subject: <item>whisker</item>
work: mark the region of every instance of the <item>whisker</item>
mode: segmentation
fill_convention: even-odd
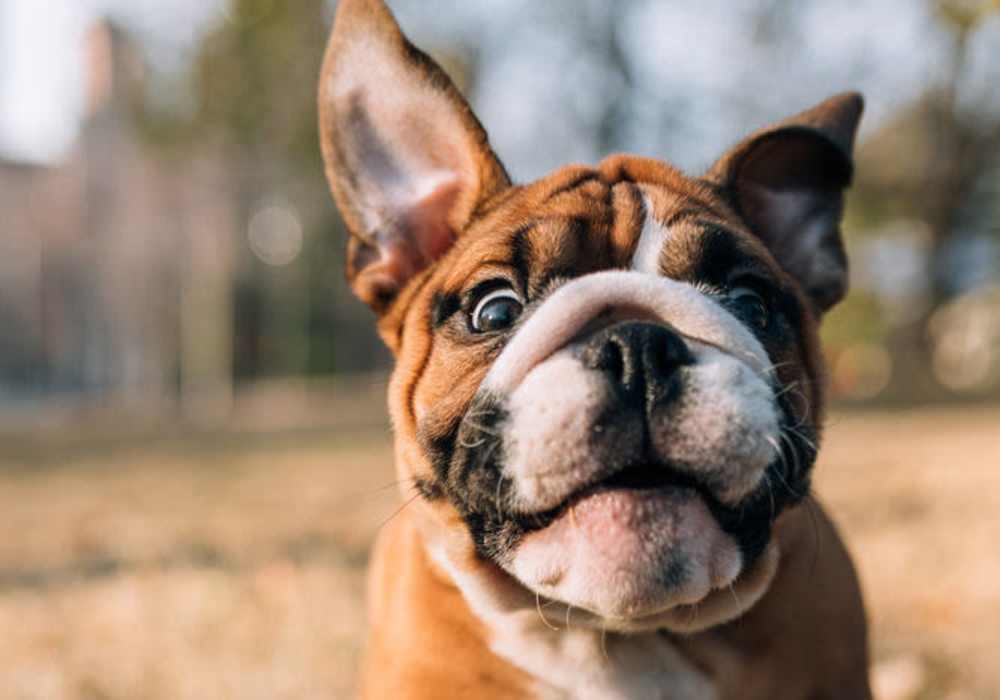
[[[798,449],[793,440],[783,431],[779,435],[780,439],[785,442],[788,446],[794,462],[795,475],[798,476],[802,474],[802,466]],[[793,490],[785,479],[783,475],[781,475],[782,480],[786,487],[793,495],[798,496],[798,494]],[[788,465],[786,464],[786,470]]]
[[[379,531],[387,524],[398,515],[407,507],[420,497],[419,492],[407,500],[388,517],[379,524],[376,530]]]
[[[559,628],[556,627],[549,623],[544,614],[540,602],[540,594],[535,590],[536,605],[536,609],[539,617],[543,623],[548,628],[553,631],[559,631]]]
[[[772,446],[778,459],[780,459],[783,469],[787,468],[787,460],[785,455],[778,440],[771,436],[765,436],[765,441]],[[781,437],[781,433],[779,431],[779,438]]]
[[[501,501],[502,501],[502,495],[503,477],[502,475],[497,478],[497,486],[495,496],[495,509],[498,514],[504,512]]]
[[[699,605],[696,601],[695,603],[690,604],[691,612],[692,613],[688,621],[688,626],[693,626],[697,621],[698,617],[700,613]]]
[[[788,493],[797,501],[804,497],[804,495],[800,493],[790,485],[786,478],[779,472],[776,475]]]
[[[468,426],[472,429],[479,432],[495,438],[500,438],[500,433],[497,431],[487,427],[471,419],[466,415],[461,422],[462,425]]]
[[[736,591],[732,581],[729,581],[728,587],[736,604],[739,609],[743,610],[743,605]]]
[[[773,490],[773,485],[766,471],[762,475],[766,485],[770,502],[770,519],[773,523],[776,517],[776,503]]]
[[[405,478],[401,478],[383,485],[363,494],[358,494],[358,496],[370,495],[374,495],[407,483],[412,486],[416,485],[418,479],[411,477],[407,477]]]
[[[758,371],[758,375],[763,379],[767,379],[771,378],[776,374],[777,370],[787,366],[790,366],[796,364],[792,361],[781,362],[772,364],[762,370]]]
[[[793,391],[798,389],[802,384],[798,381],[794,381],[784,386],[779,392],[775,394],[774,398],[777,399]]]
[[[798,421],[795,425],[789,427],[798,428],[805,424],[805,422],[810,414],[810,400],[802,390],[799,382],[794,382],[789,385],[789,389],[786,393],[798,397],[801,403],[801,410],[796,412]]]
[[[818,445],[811,439],[800,431],[798,427],[786,426],[785,430],[794,435],[813,451],[814,453],[818,453]]]

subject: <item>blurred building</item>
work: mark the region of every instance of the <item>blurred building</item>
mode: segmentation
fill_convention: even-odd
[[[129,124],[135,91],[144,89],[142,60],[124,33],[105,21],[92,28],[84,46],[87,110],[77,143],[65,161],[45,167],[0,159],[0,215],[3,221],[0,260],[0,404],[52,397],[100,398],[154,410],[182,395],[181,387],[195,397],[203,387],[217,401],[225,401],[229,390],[231,339],[230,286],[234,225],[221,165],[203,151],[199,157],[172,160],[150,155]]]

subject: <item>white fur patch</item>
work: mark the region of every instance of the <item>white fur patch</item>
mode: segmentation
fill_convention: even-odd
[[[650,274],[659,275],[659,257],[664,245],[671,233],[651,215],[652,206],[647,196],[643,196],[646,214],[645,220],[631,263],[631,269],[636,271]]]
[[[589,439],[599,418],[599,413],[613,398],[607,383],[599,374],[587,370],[571,352],[563,350],[533,369],[509,397],[507,404],[509,419],[505,436],[507,453],[506,468],[516,487],[514,508],[530,513],[558,506],[576,485],[595,478],[610,467],[606,455],[594,449]],[[614,425],[615,434],[606,434],[601,438],[611,443],[625,444],[641,440],[643,426],[636,420],[634,425]]]
[[[649,416],[649,434],[655,453],[666,461],[685,471],[696,473],[713,487],[719,500],[730,505],[736,504],[759,484],[765,470],[776,456],[780,430],[780,419],[771,385],[756,374],[746,364],[715,348],[694,342],[689,345],[698,362],[685,370],[684,388],[676,406],[669,411],[655,412]]]

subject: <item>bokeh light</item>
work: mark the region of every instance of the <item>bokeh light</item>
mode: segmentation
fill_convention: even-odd
[[[301,253],[303,242],[303,231],[301,223],[297,215],[289,206],[269,205],[257,210],[251,217],[248,228],[248,238],[251,250],[263,262],[269,265],[279,267],[292,263]]]

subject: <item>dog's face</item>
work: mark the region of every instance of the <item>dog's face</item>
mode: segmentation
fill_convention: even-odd
[[[430,553],[460,584],[475,607],[508,610],[542,604],[572,609],[574,621],[625,630],[653,628],[697,629],[733,618],[760,598],[779,563],[771,525],[807,493],[821,416],[822,368],[816,338],[817,318],[844,294],[846,275],[839,221],[861,98],[840,96],[751,137],[724,155],[703,178],[688,178],[663,162],[617,155],[592,168],[570,166],[527,186],[512,185],[471,111],[439,67],[405,40],[381,0],[342,0],[325,62],[320,91],[322,142],[334,194],[353,236],[348,249],[348,274],[358,295],[376,310],[380,332],[397,357],[390,398],[401,479],[411,492]]]

